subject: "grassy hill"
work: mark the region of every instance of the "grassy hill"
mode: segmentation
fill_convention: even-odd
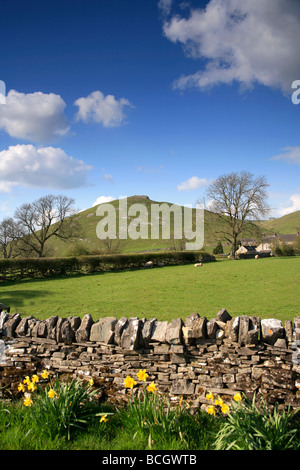
[[[300,231],[300,211],[297,211],[286,215],[279,218],[267,220],[259,222],[260,227],[266,231],[266,233],[273,232],[271,233],[288,234],[294,234]]]
[[[73,215],[73,219],[80,225],[82,232],[81,237],[75,242],[64,242],[54,237],[48,240],[45,256],[69,256],[77,254],[97,254],[107,250],[107,246],[97,237],[96,230],[97,225],[101,219],[96,213],[98,205]],[[124,253],[176,249],[185,249],[180,247],[185,246],[185,240],[180,241],[172,239],[173,233],[173,215],[171,211],[171,239],[164,239],[160,231],[159,239],[151,239],[150,229],[151,205],[156,204],[162,205],[164,201],[154,201],[145,196],[133,196],[126,199],[128,209],[134,204],[139,203],[143,204],[147,209],[149,217],[148,227],[149,233],[148,239],[141,239],[133,240],[129,238],[119,242],[119,251]],[[204,250],[211,252],[219,240],[223,242],[224,251],[229,252],[228,244],[219,233],[222,229],[222,223],[216,214],[206,210],[204,212]],[[117,234],[119,230],[118,218],[119,200],[115,200],[110,203],[116,210],[117,218],[116,216]],[[131,217],[128,215],[127,222],[128,227],[132,221],[138,217],[138,214]],[[241,237],[252,237],[250,231],[245,231]],[[191,209],[194,223],[193,228],[195,231],[195,209]],[[113,247],[115,249],[119,241],[112,241]],[[178,206],[181,210],[182,215],[184,213],[183,206]],[[170,207],[173,203],[165,202]]]

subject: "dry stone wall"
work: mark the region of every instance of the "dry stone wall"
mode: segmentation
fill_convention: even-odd
[[[20,374],[26,375],[29,370],[36,372],[46,368],[54,374],[69,374],[80,377],[92,377],[102,391],[103,398],[116,402],[127,399],[123,381],[128,374],[135,378],[139,369],[146,369],[150,380],[155,382],[159,391],[166,394],[174,401],[183,396],[190,402],[192,407],[207,407],[206,393],[210,391],[223,397],[231,397],[237,392],[244,392],[249,398],[262,396],[271,407],[277,402],[282,408],[300,407],[300,316],[284,324],[276,319],[262,319],[252,316],[241,316],[232,318],[226,309],[221,309],[215,318],[209,320],[194,313],[184,320],[177,318],[169,322],[143,318],[107,317],[94,321],[91,315],[86,315],[82,318],[75,316],[64,318],[52,316],[46,320],[39,320],[31,316],[22,317],[17,313],[0,312],[0,388],[17,388]]]

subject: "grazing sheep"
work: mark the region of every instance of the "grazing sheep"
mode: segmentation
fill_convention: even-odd
[[[194,267],[198,267],[202,266],[202,263],[198,263],[194,264]]]
[[[0,303],[0,312],[5,311],[7,311],[9,314],[10,310],[10,307],[5,305],[6,304]]]

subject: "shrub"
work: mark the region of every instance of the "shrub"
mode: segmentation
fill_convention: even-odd
[[[215,248],[213,250],[213,254],[222,254],[224,253],[223,248],[221,241],[219,241]]]

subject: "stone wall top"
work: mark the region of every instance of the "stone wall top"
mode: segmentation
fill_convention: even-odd
[[[285,325],[279,320],[275,318],[267,319],[261,319],[255,316],[242,316],[232,317],[226,309],[222,308],[214,318],[208,319],[196,313],[190,315],[184,320],[176,318],[171,321],[161,321],[154,318],[148,319],[135,317],[127,318],[105,317],[95,321],[90,314],[85,314],[82,319],[78,316],[71,316],[64,318],[57,316],[52,316],[45,320],[36,319],[32,316],[22,316],[18,313],[8,313],[3,310],[0,314],[0,337],[4,338],[27,337],[40,338],[40,342],[70,343],[97,342],[115,345],[127,350],[139,350],[147,347],[151,344],[166,343],[170,345],[189,345],[196,344],[206,339],[213,340],[229,340],[242,345],[255,345],[261,342],[285,349],[292,342],[300,340],[300,317],[295,317],[294,322],[286,320]]]

